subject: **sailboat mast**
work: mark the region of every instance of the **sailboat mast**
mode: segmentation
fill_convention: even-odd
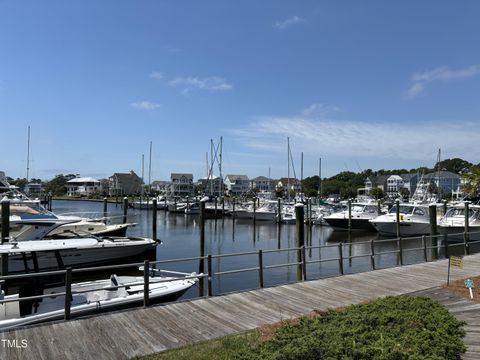
[[[223,142],[223,138],[221,135],[220,140],[220,145],[219,164],[219,175],[221,180],[220,183],[220,196],[224,197],[223,196],[223,185],[222,166],[222,160]]]
[[[287,137],[287,156],[288,160],[287,175],[287,197],[289,203],[290,201],[290,146],[289,137]]]
[[[321,166],[322,160],[320,156],[319,161],[319,198],[323,197],[322,196],[322,183],[321,170]]]
[[[30,146],[30,126],[28,126],[28,133],[27,150],[27,166],[26,171],[27,169],[26,179],[28,185],[29,179],[29,173],[30,167],[29,169]]]
[[[142,154],[142,180],[141,195],[143,198],[144,190],[144,154]]]
[[[301,200],[303,203],[303,152],[301,152],[301,185],[300,183],[301,187]]]
[[[148,184],[149,188],[149,194],[151,191],[151,168],[152,152],[152,140],[150,143],[149,160],[149,186]]]

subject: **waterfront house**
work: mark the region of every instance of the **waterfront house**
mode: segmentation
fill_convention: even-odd
[[[301,192],[301,185],[300,180],[299,180],[295,178],[282,178],[280,179],[279,179],[275,187],[276,191],[287,191],[288,187],[292,192],[298,193]]]
[[[168,188],[168,195],[171,196],[187,197],[193,195],[193,174],[183,173],[171,173],[171,182]]]
[[[417,185],[419,178],[419,174],[417,173],[407,173],[399,175],[402,177],[403,181],[403,188],[407,189],[410,195],[412,195],[416,192]]]
[[[43,185],[40,183],[29,183],[25,185],[24,190],[25,194],[31,196],[38,196],[42,194],[43,192]]]
[[[109,196],[118,196],[135,195],[140,194],[143,181],[133,170],[128,173],[114,173],[109,179]]]
[[[386,181],[387,182],[386,193],[388,196],[392,197],[396,197],[399,193],[400,189],[404,187],[404,179],[399,175],[394,174],[389,176]]]
[[[245,194],[249,192],[250,188],[250,181],[246,175],[226,175],[224,182],[227,194],[231,196],[240,196]]]
[[[275,186],[273,183],[275,182],[270,179],[264,176],[259,176],[251,180],[251,187],[252,189],[256,189],[259,193],[270,193]]]
[[[101,185],[100,181],[90,177],[79,177],[79,176],[69,180],[66,184],[67,196],[87,196],[96,193],[101,192]]]
[[[452,172],[446,171],[436,171],[423,176],[419,185],[427,186],[431,186],[441,195],[446,195],[448,194],[452,196],[457,192],[458,192],[461,184],[461,179],[459,175]]]
[[[202,193],[206,195],[214,196],[218,197],[219,196],[223,196],[223,191],[224,187],[223,180],[219,176],[211,175],[212,176],[202,178],[198,180],[198,185],[201,189]]]
[[[357,191],[358,195],[370,195],[372,189],[377,188],[381,189],[384,193],[385,193],[387,189],[387,180],[389,177],[389,175],[381,175],[377,176],[371,176],[367,177],[364,184],[364,188],[359,188]]]

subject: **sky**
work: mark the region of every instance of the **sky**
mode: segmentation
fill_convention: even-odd
[[[244,174],[252,178],[258,176],[285,177],[288,172],[287,139],[289,137],[295,175],[300,178],[303,151],[303,177],[318,175],[320,157],[323,177],[349,170],[412,168],[435,165],[439,147],[443,159],[459,157],[476,164],[480,162],[480,45],[480,2],[473,0],[456,1],[312,0],[217,1],[103,0],[64,1],[60,0],[0,0],[0,125],[1,143],[0,170],[14,178],[27,176],[27,129],[31,130],[29,177],[47,180],[59,174],[77,174],[101,178],[132,170],[142,175],[142,154],[145,180],[149,177],[149,147],[152,142],[151,180],[168,180],[171,173],[193,173],[195,179],[206,176],[211,141],[217,146],[222,136],[222,174]],[[220,174],[216,163],[213,173]]]

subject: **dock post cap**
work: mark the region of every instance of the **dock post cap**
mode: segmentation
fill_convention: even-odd
[[[303,207],[306,206],[302,203],[297,203],[296,202],[295,207]]]

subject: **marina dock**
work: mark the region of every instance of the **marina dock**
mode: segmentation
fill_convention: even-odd
[[[10,340],[9,346],[0,345],[0,359],[49,359],[53,358],[72,359],[127,359],[137,356],[150,354],[250,330],[266,324],[270,324],[308,314],[314,310],[322,311],[364,302],[389,295],[411,294],[429,296],[445,304],[454,315],[467,322],[465,339],[468,349],[464,359],[480,359],[480,305],[457,297],[439,287],[446,282],[448,259],[433,262],[411,265],[279,286],[146,308],[140,308],[94,316],[70,321],[52,323],[3,332],[0,338]],[[480,275],[480,254],[465,256],[463,269],[455,269],[450,276],[452,280]]]

